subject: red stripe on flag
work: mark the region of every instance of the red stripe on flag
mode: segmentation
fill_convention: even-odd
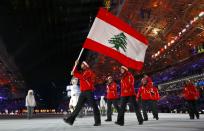
[[[123,65],[128,67],[139,71],[141,70],[143,66],[143,62],[140,62],[127,57],[128,56],[126,56],[111,48],[105,46],[99,43],[88,38],[87,38],[83,46],[83,48],[89,49],[105,55],[114,58],[112,59],[116,59],[119,62],[123,64]]]
[[[147,45],[148,45],[148,40],[142,35],[136,31],[129,25],[123,21],[119,18],[113,15],[106,10],[102,8],[100,8],[99,13],[98,11],[97,17],[106,22],[125,32],[133,37],[137,39],[143,43]]]

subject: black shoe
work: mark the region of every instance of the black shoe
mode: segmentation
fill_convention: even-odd
[[[72,122],[69,120],[65,118],[64,119],[63,118],[64,122],[70,125],[73,125],[74,122]]]
[[[95,123],[94,126],[101,126],[101,123]]]
[[[195,118],[190,118],[192,120]]]
[[[113,121],[111,119],[107,119],[104,121],[108,122]]]
[[[148,121],[148,119],[144,119],[144,121]]]
[[[143,121],[141,121],[140,120],[139,125],[143,125]]]
[[[124,123],[115,122],[115,124],[122,126],[124,126]]]
[[[159,120],[159,117],[157,117],[156,120]]]

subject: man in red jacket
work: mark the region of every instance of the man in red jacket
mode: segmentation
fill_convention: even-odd
[[[117,88],[117,84],[114,82],[112,77],[110,75],[107,80],[108,80],[107,91],[107,97],[106,95],[107,101],[107,119],[104,121],[112,121],[112,104],[113,104],[115,108],[117,111],[117,112],[119,111],[118,108],[118,101]]]
[[[186,101],[187,101],[188,105],[188,111],[189,109],[188,113],[189,112],[190,119],[194,119],[194,113],[197,119],[199,119],[199,113],[197,107],[197,102],[200,96],[199,92],[196,87],[192,84],[190,80],[188,80],[185,85],[184,89],[183,90],[183,96]]]
[[[94,74],[92,70],[90,69],[88,64],[84,61],[83,61],[81,65],[82,72],[78,72],[76,69],[72,74],[73,75],[80,80],[80,89],[81,93],[79,97],[78,102],[75,109],[69,117],[64,119],[65,122],[71,125],[73,125],[74,122],[82,107],[84,106],[85,102],[89,102],[93,108],[94,116],[95,123],[94,126],[99,126],[101,125],[100,112],[97,105],[95,100],[94,97],[94,92],[93,94],[94,88]],[[75,63],[77,66],[78,62],[78,61],[76,61]]]
[[[135,97],[134,80],[134,79],[133,75],[129,72],[127,67],[123,66],[121,66],[122,79],[121,80],[121,108],[118,114],[117,121],[114,123],[122,126],[124,125],[124,115],[127,103],[128,103],[129,100],[132,105],[133,105],[135,113],[136,113],[137,118],[140,125],[143,124],[143,119],[137,103]]]
[[[157,120],[159,119],[158,116],[158,112],[154,109],[153,108],[153,104],[152,102],[154,90],[153,92],[153,83],[150,77],[149,77],[145,75],[141,82],[142,82],[142,86],[139,88],[136,99],[137,99],[138,102],[141,97],[142,103],[142,109],[143,113],[144,121],[148,121],[148,117],[147,112],[148,107],[150,107],[152,111],[154,116]]]

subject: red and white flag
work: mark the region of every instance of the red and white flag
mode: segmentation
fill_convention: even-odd
[[[113,15],[106,10],[102,8],[101,7],[95,19],[87,38],[83,46],[83,48],[89,49],[100,53],[113,58],[125,66],[139,71],[142,69],[144,61],[146,50],[148,46],[148,42],[146,38],[134,30],[134,29],[117,17]]]

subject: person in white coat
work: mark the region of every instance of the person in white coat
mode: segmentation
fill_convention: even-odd
[[[104,116],[106,115],[106,111],[107,107],[106,103],[104,99],[106,97],[102,96],[101,95],[100,103],[100,107],[101,115]]]
[[[29,90],[27,94],[25,102],[25,106],[27,107],[27,118],[30,119],[32,118],[34,108],[36,105],[35,97],[34,96],[33,90]]]
[[[78,79],[73,77],[71,81],[71,85],[67,86],[67,91],[68,97],[71,97],[69,104],[69,108],[72,113],[75,108],[77,104],[80,93],[80,89],[78,85],[77,86],[78,82]]]

